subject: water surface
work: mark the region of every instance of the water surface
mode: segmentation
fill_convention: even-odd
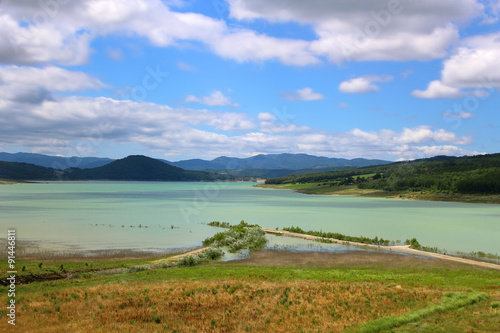
[[[199,246],[202,240],[220,230],[204,224],[214,220],[236,223],[242,220],[269,228],[284,227],[294,225],[306,229],[329,231],[358,236],[377,237],[392,240],[403,240],[415,237],[424,245],[435,246],[451,251],[482,251],[500,254],[500,205],[474,204],[333,196],[317,196],[301,194],[286,190],[252,188],[253,183],[131,182],[51,182],[0,186],[0,222],[4,233],[10,228],[17,228],[17,238],[39,241],[47,246],[71,247],[89,249],[125,248],[136,249],[160,249]]]

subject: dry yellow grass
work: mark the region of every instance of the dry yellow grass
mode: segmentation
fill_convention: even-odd
[[[398,314],[425,306],[440,299],[442,293],[423,288],[406,290],[399,286],[376,283],[319,282],[315,281],[270,282],[222,281],[167,281],[159,283],[125,282],[84,287],[73,287],[48,293],[33,293],[23,300],[17,314],[17,332],[221,332],[297,332],[304,331],[325,332],[339,332],[348,327],[391,314]],[[7,327],[3,320],[0,324],[0,332]]]

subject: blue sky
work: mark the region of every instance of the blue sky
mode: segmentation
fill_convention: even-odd
[[[211,159],[220,156],[246,157],[262,153],[297,153],[346,158],[412,159],[440,155],[465,155],[499,152],[500,24],[500,4],[496,1],[459,0],[423,1],[399,0],[306,1],[292,0],[224,0],[202,1],[174,0],[140,0],[128,1],[94,0],[69,2],[60,0],[42,2],[5,0],[0,5],[0,151],[15,152],[20,151],[69,156],[94,156],[119,158],[132,154],[142,154],[174,161],[191,158]]]

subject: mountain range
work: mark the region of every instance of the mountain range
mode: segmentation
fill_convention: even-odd
[[[235,177],[228,175],[215,174],[206,172],[186,170],[176,167],[155,159],[140,155],[136,155],[120,159],[100,167],[84,169],[76,168],[72,168],[61,170],[20,162],[8,162],[0,161],[0,179],[20,181],[47,180],[104,180],[123,181],[127,180],[136,181],[196,181],[233,180]]]
[[[113,162],[114,160],[109,158],[87,157],[71,157],[51,156],[33,153],[10,153],[0,152],[0,161],[9,162],[27,163],[45,167],[55,169],[62,170],[70,168],[81,168],[83,169],[99,167]]]
[[[350,159],[320,157],[304,154],[261,154],[249,158],[219,157],[212,160],[192,159],[173,162],[161,159],[162,162],[187,170],[194,170],[198,171],[209,170],[215,170],[219,171],[224,170],[259,169],[275,170],[280,169],[292,170],[317,169],[331,167],[349,167],[349,168],[388,164],[393,162],[381,160],[373,160],[360,158],[349,160]],[[115,160],[109,158],[87,157],[71,157],[51,156],[39,154],[27,153],[15,153],[15,154],[0,152],[0,161],[29,163],[54,169],[62,170],[72,168],[88,169],[103,166],[109,164]]]

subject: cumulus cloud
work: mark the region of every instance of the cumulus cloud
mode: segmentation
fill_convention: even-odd
[[[235,112],[226,112],[187,108],[173,108],[158,104],[100,97],[96,98],[82,96],[62,97],[55,99],[45,100],[37,104],[32,104],[0,99],[0,141],[4,147],[15,146],[24,146],[39,152],[86,156],[99,151],[101,145],[120,144],[126,145],[139,144],[148,150],[164,153],[170,156],[195,156],[203,158],[212,157],[219,152],[229,152],[233,155],[242,155],[254,152],[278,153],[283,152],[303,152],[311,154],[342,157],[410,157],[438,151],[462,154],[468,151],[462,147],[472,144],[472,137],[461,137],[450,131],[427,127],[405,128],[400,131],[384,129],[377,131],[366,131],[359,129],[342,132],[321,131],[297,124],[280,122],[276,116],[270,113],[261,113],[256,117],[260,124],[254,123],[246,114]]]
[[[391,76],[364,76],[362,77],[355,78],[345,81],[341,82],[339,86],[339,90],[344,93],[363,93],[361,94],[375,92],[381,89],[372,82],[389,82],[394,78]]]
[[[415,90],[411,93],[414,97],[426,99],[449,98],[458,98],[464,95],[462,91],[459,88],[447,86],[438,80],[435,80],[430,82],[426,90]]]
[[[202,150],[204,146],[216,150],[222,144],[231,148],[231,138],[226,134],[216,132],[248,131],[256,127],[244,114],[192,109],[188,108],[176,109],[151,103],[122,100],[101,97],[97,98],[72,96],[44,102],[37,105],[31,105],[11,102],[7,105],[0,105],[0,141],[6,144],[24,145],[36,149],[47,145],[46,135],[50,132],[51,148],[60,149],[60,153],[66,153],[77,142],[84,142],[83,146],[96,151],[104,141],[127,144],[133,143],[142,144],[148,148],[169,150],[173,147],[179,150],[196,148]],[[17,109],[15,113],[11,112],[13,108]]]
[[[325,58],[333,62],[383,60],[422,60],[439,58],[447,55],[447,49],[459,39],[457,24],[465,23],[484,14],[484,6],[473,0],[428,0],[396,2],[355,0],[346,2],[315,0],[310,1],[288,0],[267,1],[261,0],[235,0],[229,2],[231,16],[239,20],[265,19],[271,22],[297,22],[311,26],[318,38],[314,40],[309,40],[275,37],[246,28],[230,28],[225,21],[185,10],[179,11],[172,10],[181,1],[163,2],[159,0],[140,0],[121,2],[102,0],[58,2],[3,0],[0,16],[0,62],[7,64],[38,64],[57,63],[65,65],[78,65],[87,62],[91,51],[90,42],[99,37],[109,35],[137,36],[145,38],[152,44],[159,47],[177,46],[192,42],[202,45],[221,57],[241,62],[279,61],[287,65],[302,66],[320,63]]]
[[[457,23],[464,23],[483,14],[483,6],[474,0],[445,0],[441,1],[425,0],[416,2],[375,0],[368,2],[362,0],[326,2],[322,0],[303,1],[297,0],[278,0],[274,1],[258,0],[234,0],[229,2],[232,17],[241,20],[265,19],[271,22],[297,22],[311,25],[319,38],[311,42],[311,51],[317,55],[325,56],[333,62],[379,60],[423,60],[444,57],[447,53],[446,49],[459,38]]]
[[[229,97],[224,96],[222,92],[218,91],[214,91],[211,95],[203,97],[200,98],[193,95],[189,95],[183,100],[187,103],[191,102],[203,104],[213,106],[230,106],[237,107],[240,105],[237,103],[232,103]]]
[[[209,47],[217,54],[222,57],[229,59],[233,59],[239,62],[257,61],[278,60],[287,65],[293,65],[302,66],[320,63],[319,58],[309,51],[309,45],[308,41],[290,39],[278,38],[256,33],[250,30],[243,30],[221,35],[220,38],[208,40]]]
[[[498,65],[500,61],[500,33],[493,33],[495,34],[481,35],[465,39],[455,54],[443,62],[444,67],[441,74],[443,83],[456,87],[469,88],[484,87],[482,88],[500,87],[500,69]]]
[[[419,98],[455,98],[464,96],[471,93],[463,89],[475,89],[474,93],[476,97],[486,97],[493,88],[500,88],[500,69],[498,65],[500,62],[500,33],[492,33],[494,34],[480,35],[468,38],[461,42],[455,53],[443,62],[443,68],[441,72],[441,80],[437,80],[430,82],[427,90],[415,90],[412,95]]]
[[[11,101],[0,103],[0,142],[5,146],[29,146],[33,151],[58,153],[66,155],[77,154],[89,154],[99,150],[101,144],[139,144],[151,151],[163,152],[173,156],[182,155],[204,157],[212,156],[216,152],[230,152],[234,155],[243,155],[257,151],[270,153],[289,152],[301,152],[320,155],[350,157],[393,157],[431,156],[436,151],[463,155],[469,151],[462,147],[472,144],[472,137],[461,137],[450,131],[427,127],[405,128],[400,131],[384,129],[377,131],[366,131],[359,129],[342,132],[321,131],[297,124],[280,122],[271,112],[258,114],[259,126],[242,113],[202,110],[187,108],[175,109],[164,105],[126,100],[74,96],[44,101],[38,104],[22,103]]]
[[[263,112],[258,114],[258,120],[261,121],[266,121],[268,122],[276,120],[277,118],[274,114],[266,112]]]
[[[97,90],[107,86],[97,79],[93,78],[87,74],[82,72],[73,72],[58,67],[50,66],[42,68],[10,66],[0,67],[0,101],[4,103],[20,103],[39,104],[46,100],[53,100],[53,92],[74,92],[88,90],[88,89]]]
[[[98,37],[113,34],[144,37],[152,44],[159,47],[175,46],[184,41],[191,42],[200,42],[219,56],[240,62],[251,61],[277,60],[290,65],[309,65],[320,61],[309,49],[308,41],[277,38],[246,29],[230,29],[225,22],[200,14],[186,11],[180,12],[171,10],[166,3],[159,0],[141,0],[122,2],[103,0],[95,0],[58,3],[54,1],[55,7],[50,7],[44,2],[34,2],[6,0],[2,2],[3,11],[0,15],[0,29],[3,33],[0,37],[0,62],[10,64],[41,64],[55,62],[66,65],[82,64],[88,61],[91,41]]]
[[[296,91],[292,92],[283,92],[282,94],[285,99],[289,100],[310,101],[314,101],[323,99],[325,97],[321,94],[313,91],[313,89],[309,87],[306,87],[302,89],[297,89]]]
[[[90,89],[99,89],[107,86],[97,79],[93,78],[84,72],[70,71],[59,67],[51,66],[42,68],[14,66],[7,66],[5,67],[0,67],[0,82],[30,86],[35,85],[48,89],[58,91],[68,91],[72,92]]]

